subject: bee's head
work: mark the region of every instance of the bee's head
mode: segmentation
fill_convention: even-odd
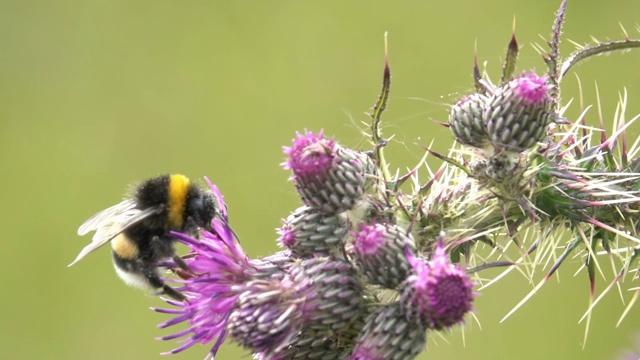
[[[208,230],[212,230],[211,222],[216,213],[215,199],[212,193],[208,191],[199,191],[192,196],[188,204],[188,208],[187,210],[191,221],[197,226]]]

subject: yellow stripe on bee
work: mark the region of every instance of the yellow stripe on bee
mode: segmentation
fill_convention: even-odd
[[[180,229],[184,222],[184,213],[190,181],[185,175],[175,174],[170,176],[168,192],[168,200],[169,204],[168,213],[168,220],[171,229]]]
[[[122,258],[128,260],[132,260],[138,257],[139,250],[137,244],[135,243],[122,233],[114,238],[111,242],[112,247],[113,251],[117,254]]]

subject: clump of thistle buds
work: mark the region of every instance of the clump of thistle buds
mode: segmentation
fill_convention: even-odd
[[[453,105],[446,124],[457,142],[447,156],[429,150],[425,152],[445,161],[425,183],[417,179],[423,162],[408,174],[391,176],[383,151],[387,143],[380,131],[381,117],[388,103],[391,77],[386,61],[381,93],[370,114],[372,150],[362,151],[347,148],[320,132],[299,132],[290,147],[284,147],[284,166],[297,190],[302,205],[285,217],[275,236],[281,251],[267,257],[252,259],[244,253],[232,229],[221,193],[211,184],[221,209],[210,232],[203,230],[200,240],[175,232],[176,239],[191,248],[184,260],[194,275],[174,280],[188,301],[165,300],[172,308],[155,310],[175,316],[160,327],[184,323],[186,328],[162,340],[182,338],[180,346],[169,353],[177,353],[197,344],[208,344],[212,358],[226,339],[236,342],[258,359],[300,359],[399,360],[412,359],[425,349],[427,336],[463,324],[470,315],[481,280],[470,276],[488,267],[542,266],[549,259],[556,261],[532,294],[571,256],[581,253],[585,260],[584,271],[592,290],[601,252],[616,260],[618,275],[610,281],[613,286],[625,278],[638,282],[640,212],[640,160],[637,149],[628,149],[624,131],[635,119],[625,123],[624,99],[613,122],[614,135],[596,137],[583,118],[572,120],[564,118],[559,96],[562,77],[579,61],[603,53],[640,46],[640,40],[627,40],[584,46],[562,62],[558,50],[566,4],[564,0],[557,14],[548,48],[543,54],[548,73],[515,72],[518,46],[514,35],[509,45],[501,80],[496,86],[474,66],[475,91]],[[480,244],[491,246],[501,259],[492,263],[473,255]],[[622,314],[620,322],[640,294],[638,289]],[[572,234],[565,240],[552,234],[568,229]],[[532,257],[533,251],[543,252],[548,258]],[[403,184],[416,184],[411,191],[405,191]],[[516,249],[516,258],[505,250],[510,247]],[[591,316],[592,306],[584,314]]]
[[[188,322],[187,329],[162,339],[187,336],[184,344],[172,352],[179,352],[197,343],[212,344],[212,357],[227,337],[246,348],[258,359],[412,359],[425,348],[427,332],[448,329],[461,322],[472,309],[474,283],[461,267],[451,263],[445,251],[446,233],[424,244],[429,250],[418,251],[411,230],[397,224],[394,220],[392,204],[381,205],[375,201],[379,196],[381,178],[371,154],[345,148],[320,133],[305,132],[297,135],[292,146],[283,149],[288,158],[282,165],[292,172],[291,180],[295,183],[304,205],[291,213],[283,222],[277,242],[284,250],[266,258],[252,259],[245,255],[231,228],[222,196],[213,184],[212,189],[222,210],[213,223],[213,232],[203,231],[201,240],[182,234],[174,234],[178,240],[190,247],[192,252],[184,260],[196,276],[178,281],[181,285],[179,289],[189,300],[183,304],[166,300],[179,309],[155,309],[177,315],[160,327]]]

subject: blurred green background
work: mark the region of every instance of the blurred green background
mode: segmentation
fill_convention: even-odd
[[[147,310],[163,303],[125,286],[113,272],[108,248],[95,253],[72,268],[65,267],[90,239],[76,237],[77,226],[96,211],[118,202],[131,182],[167,172],[181,172],[195,179],[207,174],[225,193],[233,224],[250,256],[264,256],[276,250],[274,229],[300,203],[286,172],[281,169],[281,146],[289,144],[296,131],[323,129],[348,147],[368,147],[359,131],[379,91],[383,62],[383,32],[389,31],[393,85],[389,111],[385,114],[385,135],[396,134],[388,153],[393,164],[404,169],[421,158],[421,146],[435,141],[434,148],[444,153],[453,141],[449,132],[429,119],[446,121],[447,107],[472,87],[471,69],[476,41],[479,62],[487,62],[489,72],[497,79],[515,16],[517,36],[522,48],[518,70],[545,70],[545,66],[530,44],[548,36],[559,1],[492,0],[371,2],[319,1],[27,1],[0,1],[0,156],[3,242],[0,275],[4,287],[0,300],[0,359],[159,359],[159,353],[176,347],[174,342],[159,342],[153,338],[170,333],[155,326],[169,317]],[[637,305],[619,328],[614,327],[624,307],[614,290],[595,310],[588,343],[582,350],[584,324],[576,323],[588,306],[586,274],[573,276],[581,261],[575,258],[563,269],[560,284],[554,279],[504,324],[498,322],[533,286],[515,273],[482,293],[475,306],[481,327],[471,319],[466,329],[431,338],[422,359],[612,359],[620,349],[631,346],[630,335],[640,330],[640,309]],[[562,47],[566,55],[574,49],[567,39],[585,43],[594,35],[602,39],[623,37],[619,23],[638,38],[640,1],[570,0]],[[620,91],[628,87],[630,117],[640,112],[640,52],[596,58],[577,68],[589,104],[595,99],[594,79],[598,81],[605,119],[611,120]],[[227,343],[216,359],[248,358],[247,353]],[[198,346],[172,359],[202,359],[208,349]],[[577,95],[577,81],[572,74],[565,81],[564,100]],[[574,117],[579,111],[576,101],[569,114]],[[590,112],[589,121],[597,120],[596,111]],[[638,125],[629,134],[638,136]],[[598,293],[605,287],[600,278]]]

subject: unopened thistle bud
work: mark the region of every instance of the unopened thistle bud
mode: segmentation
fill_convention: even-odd
[[[482,148],[489,144],[489,139],[483,117],[487,100],[487,96],[476,93],[462,99],[452,107],[449,116],[449,120],[450,128],[456,140],[462,144],[478,148]]]
[[[395,302],[381,306],[368,316],[366,320],[365,325],[355,341],[355,347],[348,360],[410,360],[415,358],[424,348],[426,344],[426,332],[424,328],[415,325],[413,322],[409,321],[403,311],[401,304]]]
[[[410,251],[415,251],[415,244],[413,238],[409,235],[407,235],[405,230],[395,225],[372,224],[361,226],[355,236],[353,249],[356,263],[369,282],[373,284],[380,285],[386,288],[394,289],[406,279],[407,275],[411,268],[411,266],[405,254],[405,247],[408,247]]]
[[[353,208],[361,199],[371,184],[375,173],[375,166],[372,159],[364,153],[341,147],[332,140],[324,138],[322,133],[316,135],[308,131],[305,135],[299,134],[293,143],[293,147],[285,147],[283,152],[290,157],[283,165],[286,169],[290,169],[294,172],[292,178],[304,203],[324,213],[336,214]]]
[[[256,280],[246,284],[244,290],[238,298],[236,307],[229,316],[227,329],[231,338],[239,344],[255,353],[262,354],[267,358],[275,352],[288,345],[292,338],[301,330],[303,322],[302,318],[303,314],[301,310],[302,303],[296,296],[291,282],[281,281]]]
[[[268,360],[338,360],[345,359],[351,352],[353,348],[349,347],[350,343],[343,338],[338,337],[332,338],[320,336],[316,333],[303,331],[285,348],[276,353],[273,357]],[[258,357],[257,360],[267,360]]]
[[[278,241],[280,245],[289,249],[294,256],[302,258],[306,258],[314,256],[328,256],[344,248],[344,242],[348,234],[349,228],[348,222],[341,215],[322,214],[315,208],[307,206],[303,206],[294,211],[285,221],[284,225],[278,230],[280,237]]]
[[[499,149],[515,152],[522,152],[532,147],[538,142],[544,139],[549,123],[557,118],[553,110],[551,99],[547,93],[552,86],[546,84],[547,76],[538,77],[533,73],[523,75],[511,81],[499,88],[488,98],[484,116],[484,120],[491,143]]]
[[[400,287],[400,301],[403,311],[409,320],[417,323],[424,327],[439,330],[448,328],[457,323],[462,322],[465,314],[472,310],[472,302],[474,298],[473,285],[467,274],[456,265],[451,264],[444,250],[441,241],[436,248],[429,263],[416,257],[412,253],[406,252],[414,271]]]
[[[358,276],[357,271],[350,262],[329,258],[314,258],[303,261],[292,268],[290,273],[291,281],[296,284],[296,290],[299,298],[304,299],[302,306],[305,321],[304,326],[305,330],[315,331],[319,333],[333,334],[347,329],[365,315],[363,292],[363,286]]]

